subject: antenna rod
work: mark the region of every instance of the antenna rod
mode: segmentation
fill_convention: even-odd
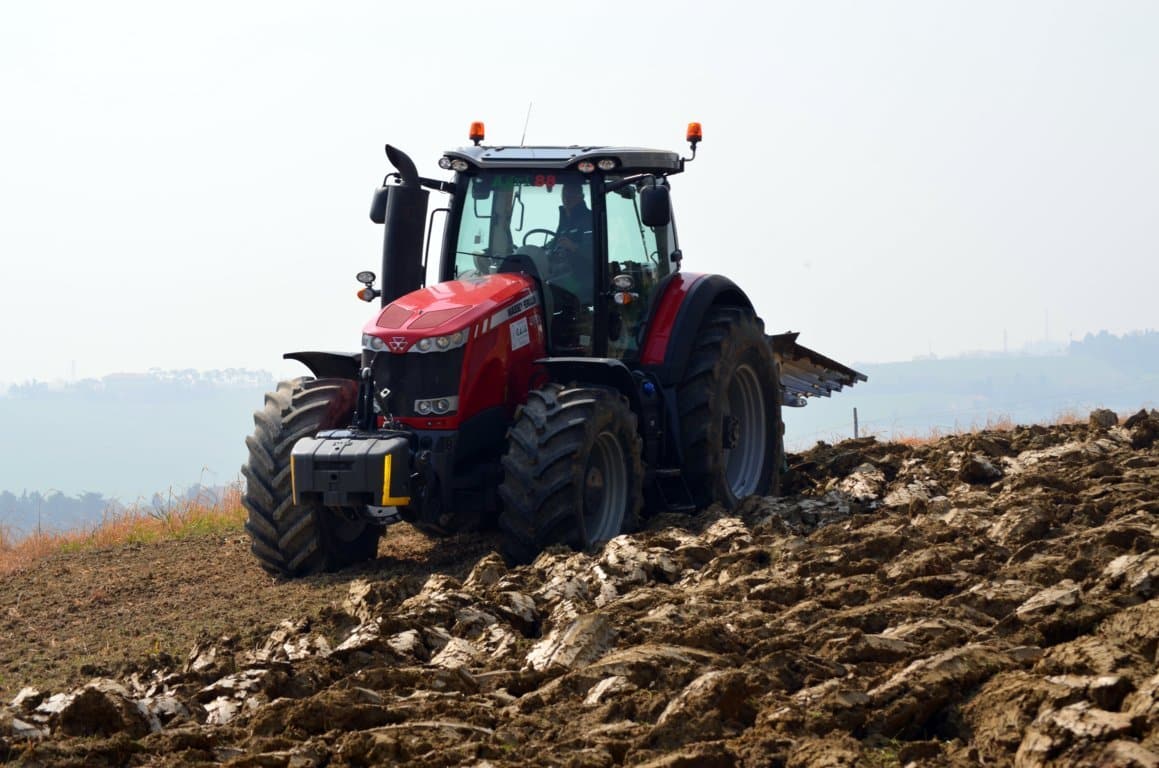
[[[525,142],[530,116],[532,110],[533,102],[529,101],[529,104],[525,120],[525,123],[523,133],[521,140],[520,147],[525,146]]]

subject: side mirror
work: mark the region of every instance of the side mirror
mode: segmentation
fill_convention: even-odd
[[[471,186],[472,198],[475,200],[486,200],[491,196],[492,190],[492,180],[485,177],[475,177]]]
[[[383,224],[385,221],[385,215],[390,188],[386,186],[380,186],[375,190],[370,211],[370,219],[377,224]]]
[[[650,186],[643,189],[640,196],[641,216],[644,225],[650,227],[666,227],[671,221],[669,189],[663,186]]]

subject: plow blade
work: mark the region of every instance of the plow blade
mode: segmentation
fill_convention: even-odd
[[[798,332],[789,332],[766,336],[780,365],[780,373],[783,405],[798,407],[806,406],[806,398],[819,396],[828,397],[834,392],[854,385],[857,381],[867,382],[867,376],[797,343]]]

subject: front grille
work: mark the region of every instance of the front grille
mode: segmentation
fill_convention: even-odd
[[[392,415],[405,417],[417,415],[413,407],[417,399],[454,396],[459,394],[459,383],[466,346],[444,352],[394,354],[386,351],[375,354],[373,365],[375,389],[380,391],[384,386],[391,390],[388,406]]]

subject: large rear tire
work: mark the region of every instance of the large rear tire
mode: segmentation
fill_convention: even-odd
[[[250,455],[242,470],[247,485],[241,501],[249,513],[245,528],[251,539],[251,550],[263,569],[274,575],[296,577],[323,571],[337,570],[376,556],[382,529],[361,517],[356,510],[333,509],[314,504],[293,504],[289,455],[295,442],[323,430],[349,424],[357,393],[357,385],[349,380],[300,378],[279,383],[275,391],[266,395],[264,408],[254,413],[255,433],[245,440]]]
[[[760,320],[747,310],[733,307],[714,307],[707,313],[694,340],[688,367],[677,392],[685,478],[695,501],[700,507],[718,502],[731,509],[749,495],[775,495],[779,492],[783,445],[778,369]]]
[[[509,433],[509,450],[502,460],[505,476],[499,491],[504,506],[499,518],[504,556],[512,563],[529,563],[548,545],[562,543],[581,550],[595,546],[637,526],[643,504],[641,444],[634,414],[619,391],[596,387],[565,387],[554,383],[530,392],[527,403],[520,407]]]

